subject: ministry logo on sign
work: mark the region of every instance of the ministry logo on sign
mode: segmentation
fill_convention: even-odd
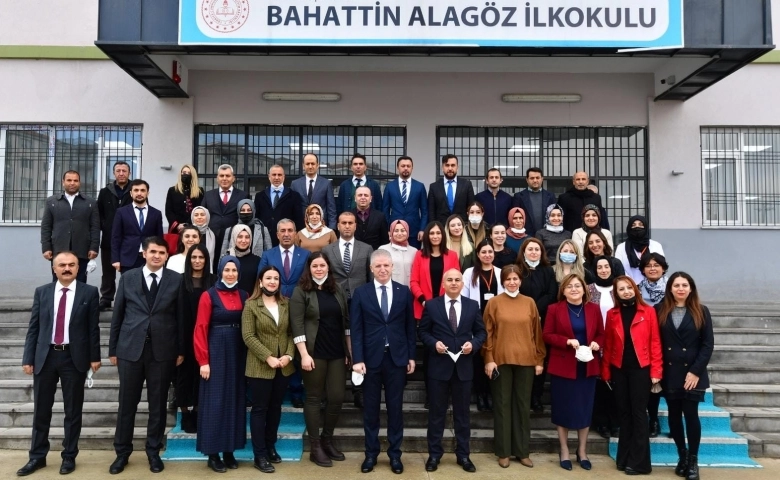
[[[201,7],[202,16],[207,25],[215,31],[224,33],[233,32],[237,30],[246,23],[249,11],[249,7],[248,0],[202,0]]]

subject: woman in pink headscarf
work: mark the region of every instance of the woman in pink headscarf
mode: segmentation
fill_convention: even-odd
[[[508,218],[509,228],[506,229],[506,234],[507,236],[505,245],[514,251],[519,252],[522,244],[528,236],[525,229],[526,217],[525,211],[519,207],[515,207],[509,210]]]
[[[409,245],[408,241],[409,235],[409,227],[406,221],[398,219],[392,222],[389,228],[389,235],[390,243],[379,247],[381,249],[388,251],[391,255],[393,262],[393,267],[392,280],[409,287],[411,270],[417,249]]]

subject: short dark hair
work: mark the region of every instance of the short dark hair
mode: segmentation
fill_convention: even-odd
[[[129,185],[131,191],[134,186],[144,185],[146,188],[148,192],[149,190],[149,184],[145,180],[139,179],[133,179]]]
[[[363,155],[359,153],[354,153],[351,157],[350,162],[350,166],[354,160],[355,159],[357,158],[362,160],[364,162],[362,163],[367,163],[367,161],[366,156]]]
[[[398,167],[399,166],[401,161],[405,160],[409,160],[413,165],[413,160],[411,157],[404,155],[405,156],[400,156],[397,160],[396,166]]]
[[[65,180],[65,177],[69,174],[75,174],[79,179],[80,181],[80,174],[78,171],[74,170],[70,169],[72,170],[68,170],[63,173],[62,180]]]
[[[353,212],[347,211],[345,211],[338,215],[337,223],[338,222],[340,222],[341,217],[345,215],[350,216],[352,216],[355,222],[356,222],[357,218],[355,214]]]
[[[541,168],[537,167],[531,167],[526,170],[526,178],[528,178],[529,174],[533,172],[538,173],[542,176],[543,176],[543,172],[542,172]]]
[[[128,167],[128,170],[131,170],[129,163],[123,160],[119,160],[115,162],[112,168],[112,172],[118,166],[119,166],[123,165]]]
[[[489,175],[490,172],[498,172],[500,177],[503,177],[499,168],[493,167],[494,168],[490,168],[486,173],[486,174],[485,178],[487,179]]]
[[[443,164],[447,163],[450,159],[455,159],[457,164],[458,160],[458,159],[456,155],[452,154],[446,154],[442,156],[441,163]]]
[[[669,266],[665,258],[662,254],[655,252],[648,252],[641,256],[639,267],[640,267],[640,271],[644,274],[644,270],[650,262],[650,261],[655,260],[659,265],[664,273],[665,273],[669,270]]]
[[[310,155],[314,156],[317,161],[318,164],[319,162],[319,158],[317,154],[313,152],[308,152],[304,154],[303,153],[302,160],[307,156]]]
[[[304,270],[299,281],[298,285],[304,292],[309,292],[317,290],[317,285],[313,280],[311,273],[311,265],[315,259],[321,258],[325,261],[328,267],[328,277],[322,285],[322,290],[334,294],[337,292],[338,285],[332,272],[331,262],[326,254],[322,252],[314,252],[309,257]]]
[[[157,236],[149,236],[144,239],[142,243],[142,247],[143,251],[146,251],[150,245],[154,245],[164,247],[167,253],[168,249],[169,251],[169,246],[167,242],[163,237]]]

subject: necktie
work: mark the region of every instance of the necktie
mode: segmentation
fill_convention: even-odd
[[[389,314],[388,297],[387,292],[387,288],[384,284],[379,288],[381,288],[382,292],[381,297],[381,311],[386,322],[388,320]]]
[[[159,289],[159,284],[157,280],[157,273],[150,273],[152,280],[151,286],[150,288],[148,301],[150,310],[153,306]]]
[[[308,194],[307,195],[309,204],[311,204],[312,200],[314,185],[314,180],[310,178]]]
[[[448,183],[447,194],[448,205],[451,213],[454,211],[454,192],[453,185],[454,181],[449,179]]]
[[[359,188],[360,187],[362,183],[362,179],[356,179],[356,188]]]
[[[275,196],[274,198],[272,207],[275,208],[276,208],[277,205],[280,197],[280,192],[279,190],[275,190]]]
[[[65,312],[66,308],[66,295],[69,290],[68,288],[63,288],[61,297],[59,303],[56,318],[55,328],[54,343],[57,345],[61,345],[64,340]]]
[[[453,332],[457,332],[457,316],[456,312],[455,307],[456,300],[450,300],[451,305],[449,309],[449,319],[450,325],[453,331]]]
[[[288,279],[290,278],[290,271],[291,269],[290,264],[289,249],[285,249],[285,258],[283,263],[283,267],[285,278]]]
[[[346,273],[349,274],[351,269],[351,261],[350,246],[350,242],[346,242],[344,251],[343,262],[344,268]]]
[[[139,226],[140,230],[143,230],[145,225],[144,213],[143,208],[139,207],[136,207],[139,213]]]
[[[229,191],[228,190],[224,190],[223,193],[223,200],[222,198],[223,204],[227,205],[227,204],[229,200],[228,195]]]
[[[356,192],[359,187],[361,187],[362,181],[361,179],[356,179],[355,182],[356,182],[356,186],[354,191],[353,192],[351,206],[352,209],[356,208],[356,202],[355,198],[356,196]]]
[[[403,203],[406,204],[408,199],[407,182],[405,179],[402,183],[402,195]]]

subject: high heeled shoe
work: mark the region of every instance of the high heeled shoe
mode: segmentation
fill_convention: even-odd
[[[578,452],[576,455],[576,460],[579,465],[585,470],[590,470],[592,469],[592,465],[588,458],[582,459],[581,458]]]
[[[572,464],[571,460],[567,457],[568,458],[564,461],[561,453],[559,453],[559,463],[560,467],[566,470],[571,471],[573,467]]]

